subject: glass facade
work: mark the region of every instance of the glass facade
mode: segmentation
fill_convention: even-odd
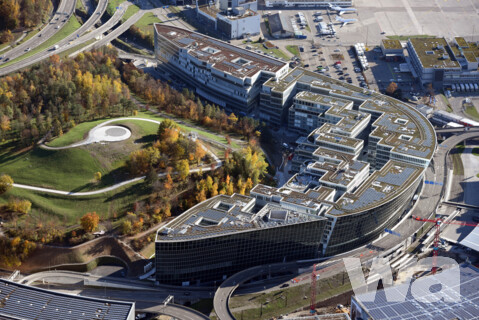
[[[197,285],[206,282],[221,280],[242,270],[258,265],[303,259],[312,259],[317,257],[321,249],[320,243],[324,227],[327,220],[319,218],[318,220],[307,222],[241,232],[225,235],[221,235],[189,240],[165,240],[156,242],[156,280],[163,284],[180,285],[184,284]]]
[[[324,255],[329,256],[348,251],[369,243],[375,239],[383,232],[385,228],[392,228],[398,221],[408,206],[421,180],[421,176],[414,182],[396,198],[381,205],[361,213],[355,213],[338,217]]]

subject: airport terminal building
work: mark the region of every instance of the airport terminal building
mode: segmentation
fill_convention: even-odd
[[[408,40],[407,47],[409,58],[408,62],[413,75],[420,80],[422,85],[431,84],[436,88],[459,88],[453,91],[466,92],[479,92],[479,47],[478,42],[468,42],[462,37],[455,37],[452,41],[448,42],[445,38],[413,38]]]
[[[386,228],[393,228],[411,207],[411,201],[419,187],[435,151],[437,143],[433,127],[420,112],[397,100],[368,89],[364,89],[300,68],[296,68],[279,77],[269,79],[262,85],[259,111],[267,124],[279,126],[287,122],[289,129],[300,134],[292,161],[292,168],[296,173],[282,187],[256,185],[247,196],[218,196],[195,206],[158,231],[156,242],[156,275],[159,282],[174,284],[194,284],[223,279],[242,269],[267,263],[334,255],[368,244],[379,237]]]

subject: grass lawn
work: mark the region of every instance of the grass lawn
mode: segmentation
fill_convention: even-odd
[[[464,105],[464,109],[465,113],[475,120],[479,120],[479,114],[476,108],[473,104],[466,104],[468,105]]]
[[[81,25],[77,19],[75,15],[72,15],[66,24],[54,35],[39,46],[24,54],[19,57],[12,60],[0,66],[0,68],[4,67],[27,58],[32,56],[51,47],[57,43],[70,35],[78,29]]]
[[[262,52],[271,54],[277,58],[282,58],[286,60],[288,60],[290,59],[282,50],[274,48],[270,49],[266,49],[261,43],[251,43],[252,46],[259,50],[264,51]]]
[[[47,145],[55,147],[64,146],[69,145],[75,142],[81,141],[86,133],[95,126],[102,122],[106,121],[111,119],[103,119],[90,122],[86,122],[78,125],[71,129],[66,133],[64,135],[49,142]],[[226,144],[227,142],[224,136],[203,130],[189,127],[185,124],[179,124],[182,130],[189,132],[197,132],[198,134],[210,139]],[[149,111],[140,111],[137,116],[129,117],[133,119],[136,117],[139,118],[144,118],[156,120],[161,121],[166,118],[161,117],[154,113]],[[241,146],[232,141],[231,147],[235,149]],[[147,124],[157,126],[155,123],[142,122],[138,122],[143,126]],[[189,122],[187,120],[181,119],[182,122],[187,123]]]
[[[23,43],[27,41],[37,34],[40,30],[40,28],[36,28],[36,29],[29,31],[27,35],[17,44],[19,44]]]
[[[107,173],[109,168],[102,168],[99,162],[87,151],[81,148],[75,148],[55,151],[45,150],[38,147],[26,152],[14,154],[6,153],[0,156],[0,171],[10,175],[16,183],[53,188],[64,190],[71,190],[89,183],[93,178],[95,172],[100,171],[103,175]]]
[[[295,285],[282,289],[260,294],[256,293],[237,296],[233,296],[230,300],[229,305],[232,309],[241,307],[250,306],[251,308],[236,312],[233,309],[232,312],[236,319],[244,318],[245,319],[270,319],[279,315],[289,313],[299,308],[308,306],[310,302],[310,283],[299,285]],[[330,278],[318,280],[317,297],[316,301],[321,301],[331,297],[351,290],[351,285],[346,274],[344,284],[342,282],[342,273]]]
[[[475,156],[479,156],[479,148],[475,147],[477,148],[473,148],[472,150],[472,154]]]
[[[464,169],[462,160],[461,155],[463,153],[464,149],[464,145],[458,145],[450,152],[453,162],[453,171],[454,175],[463,175],[464,173]]]
[[[433,38],[436,36],[428,35],[392,35],[391,36],[387,36],[388,39],[395,40],[405,41],[411,38]]]
[[[147,197],[149,193],[148,189],[144,187],[143,181],[141,181],[136,183],[122,187],[113,191],[92,196],[82,197],[70,197],[15,188],[0,196],[0,204],[5,204],[11,196],[26,199],[32,202],[32,211],[27,215],[21,218],[22,219],[29,217],[43,221],[56,217],[67,225],[78,224],[78,219],[87,212],[94,211],[98,213],[102,218],[111,218],[114,212],[122,212],[131,208],[131,204],[136,201],[140,201]]]
[[[86,13],[87,11],[81,0],[80,0],[76,2],[76,9],[78,9],[78,10]]]
[[[77,125],[61,136],[47,143],[45,143],[49,146],[54,147],[60,147],[67,146],[73,143],[83,140],[84,136],[90,130],[95,126],[109,119],[100,119],[102,120],[97,120],[89,122],[85,122]]]
[[[8,174],[18,183],[51,188],[68,191],[82,191],[98,189],[109,186],[119,181],[124,181],[130,177],[124,169],[124,163],[130,153],[154,141],[158,127],[158,125],[153,123],[131,119],[126,121],[119,121],[115,124],[122,124],[129,127],[132,132],[132,139],[107,145],[95,144],[74,148],[61,150],[45,150],[38,147],[28,151],[17,153],[11,153],[7,151],[0,155],[0,172]],[[101,120],[90,123],[86,123],[72,129],[67,139],[62,139],[61,143],[73,142],[78,138],[82,140],[83,132],[87,132],[93,126],[101,122]],[[98,171],[102,173],[102,180],[98,183],[93,183],[94,173]]]
[[[299,49],[297,45],[287,45],[286,48],[288,51],[294,55],[299,57],[300,54]]]
[[[153,24],[156,23],[161,23],[162,21],[156,16],[152,13],[150,12],[146,12],[142,17],[142,18],[135,23],[135,26],[142,30],[142,31],[147,33],[149,32],[153,32]]]
[[[152,242],[150,243],[140,250],[140,252],[144,257],[149,258],[153,255],[155,254],[155,242]]]
[[[109,15],[112,16],[116,10],[116,6],[117,7],[122,3],[126,1],[124,0],[109,0],[109,2],[106,10]]]
[[[129,18],[140,10],[138,6],[134,5],[130,5],[127,9],[125,13],[124,14],[121,19],[122,23],[129,19]]]

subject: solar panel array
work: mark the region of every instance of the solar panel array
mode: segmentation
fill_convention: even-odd
[[[418,295],[411,295],[411,287],[405,288],[410,284],[404,284],[388,288],[384,290],[379,290],[375,296],[374,301],[370,301],[374,294],[368,293],[356,296],[355,300],[360,302],[367,313],[375,320],[423,320],[427,319],[442,320],[449,320],[458,318],[462,320],[479,319],[479,273],[477,268],[464,265],[460,267],[460,285],[452,286],[448,286],[443,282],[442,294],[450,298],[449,301],[459,300],[459,302],[438,301],[434,291],[435,285],[430,288],[420,286],[415,286],[415,290],[420,287],[420,300],[416,299]],[[402,298],[398,302],[388,301],[386,297],[386,291],[393,296]],[[427,276],[414,281],[428,281]],[[449,269],[442,272],[452,272]],[[402,292],[407,292],[406,296]]]
[[[368,188],[355,202],[342,206],[344,210],[355,210],[364,207],[380,200],[386,196],[386,194],[379,192],[372,188]]]
[[[380,176],[375,180],[386,183],[393,185],[399,186],[403,185],[408,178],[415,172],[415,169],[408,167],[407,167],[402,170],[402,172],[396,173],[389,172],[384,176]]]
[[[15,283],[4,279],[0,279],[0,316],[9,317],[14,319],[37,320],[69,319],[84,320],[98,319],[109,320],[118,320],[127,319],[132,309],[134,314],[134,304],[125,302],[102,300],[59,293],[28,286]]]

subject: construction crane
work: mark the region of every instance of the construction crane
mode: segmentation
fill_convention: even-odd
[[[416,216],[413,215],[412,218],[417,221],[434,223],[435,229],[434,245],[433,252],[433,263],[432,274],[435,274],[437,269],[437,264],[438,248],[440,240],[440,228],[442,223],[446,224],[450,224],[475,227],[479,225],[478,223],[471,222],[453,221],[446,221],[440,218],[432,219],[427,219]]]
[[[311,275],[311,281],[310,306],[310,313],[313,314],[317,311],[315,311],[316,297],[316,286],[317,276],[319,276],[319,273],[317,273],[316,268],[316,266],[318,265],[314,264],[313,269]]]

